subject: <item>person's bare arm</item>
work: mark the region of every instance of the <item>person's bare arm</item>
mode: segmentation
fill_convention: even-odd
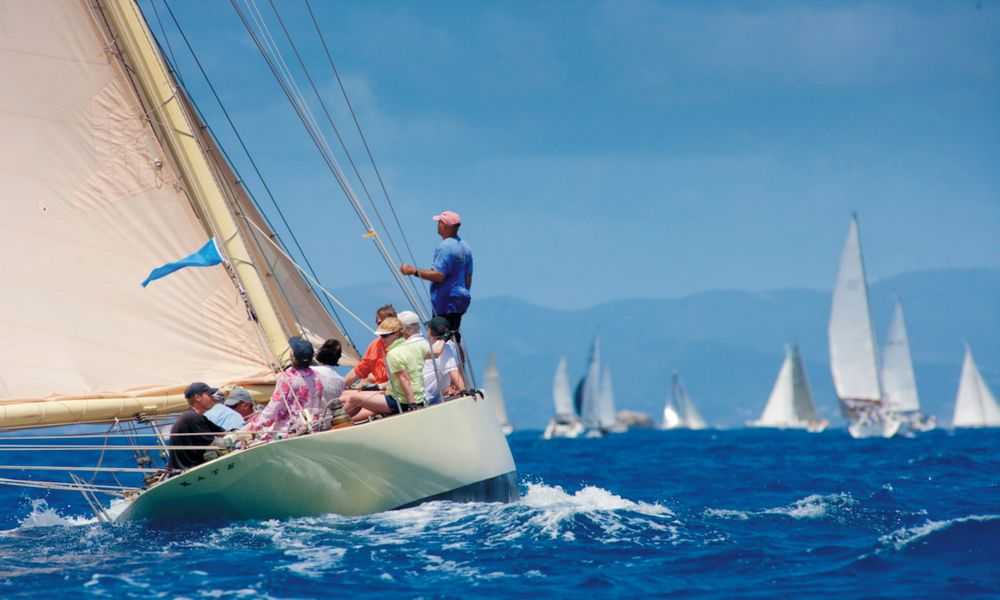
[[[404,275],[409,275],[413,276],[436,283],[442,283],[445,279],[445,275],[434,269],[420,269],[412,265],[404,263],[400,267],[400,272]]]
[[[449,373],[449,384],[444,393],[445,396],[449,396],[457,394],[465,388],[464,380],[459,369],[455,369]]]
[[[347,375],[344,380],[344,388],[350,388],[353,384],[358,378],[358,377],[354,369],[352,369]]]
[[[407,403],[411,404],[415,403],[415,398],[413,392],[412,383],[408,374],[405,370],[402,370],[394,373],[398,378],[405,395]]]

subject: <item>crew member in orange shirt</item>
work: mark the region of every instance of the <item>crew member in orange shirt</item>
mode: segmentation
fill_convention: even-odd
[[[365,380],[369,383],[374,383],[384,388],[389,378],[386,366],[386,357],[387,349],[381,337],[377,336],[369,345],[357,366],[352,369],[345,378],[345,389],[349,389],[357,380]],[[376,327],[386,318],[396,316],[396,310],[390,303],[379,308],[376,312]]]

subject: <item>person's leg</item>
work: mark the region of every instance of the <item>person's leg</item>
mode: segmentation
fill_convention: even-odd
[[[462,313],[450,313],[443,315],[449,324],[449,329],[454,332],[454,338],[456,343],[460,345],[461,340],[460,327],[463,315]]]
[[[349,390],[344,392],[341,396],[341,400],[348,415],[353,420],[363,410],[367,410],[376,414],[391,414],[392,410],[384,395],[379,392],[372,392],[353,390]]]

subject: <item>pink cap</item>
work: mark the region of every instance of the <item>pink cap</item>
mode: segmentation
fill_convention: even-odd
[[[433,220],[442,222],[446,225],[450,226],[461,225],[461,218],[459,214],[453,211],[448,211],[446,210],[433,217]]]

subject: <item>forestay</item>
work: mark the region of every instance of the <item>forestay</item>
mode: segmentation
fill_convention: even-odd
[[[897,301],[895,305],[893,316],[885,343],[882,349],[882,360],[881,377],[883,393],[888,407],[895,412],[919,411],[920,407],[902,305]]]
[[[828,329],[832,376],[839,398],[878,401],[881,397],[876,360],[876,345],[869,310],[868,293],[861,250],[857,220],[853,217],[842,253],[833,296],[831,315]]]

